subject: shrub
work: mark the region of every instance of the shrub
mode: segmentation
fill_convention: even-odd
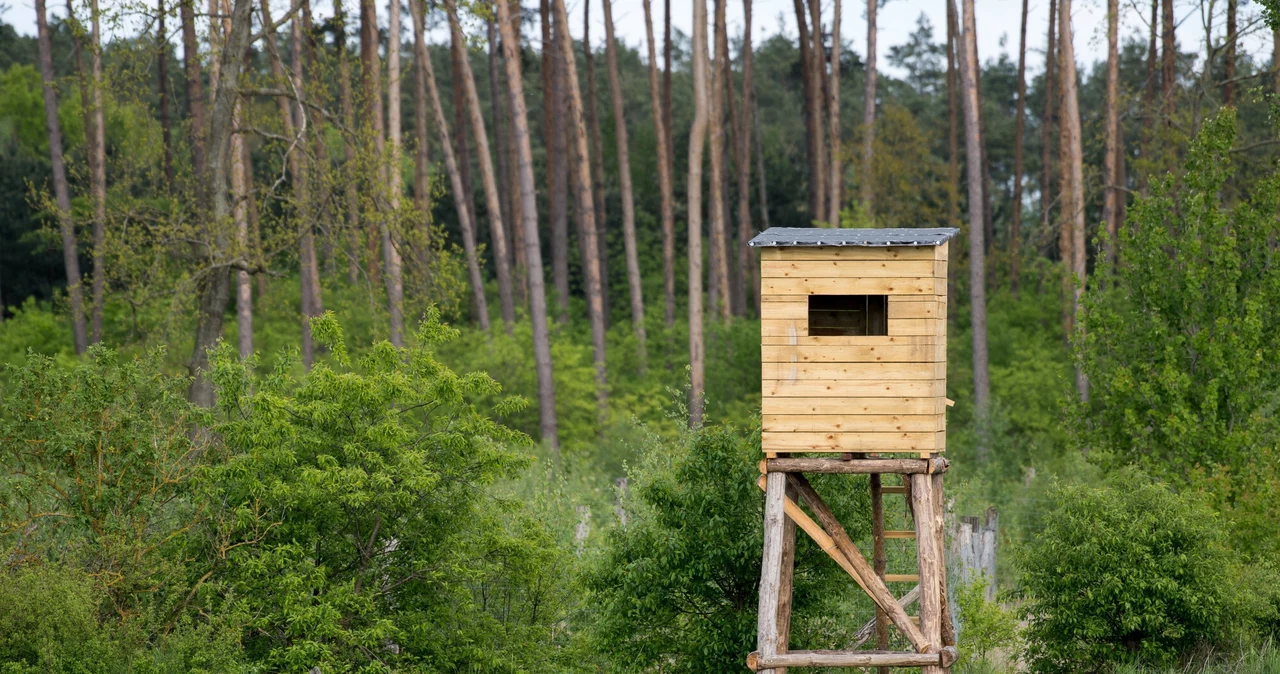
[[[957,610],[958,634],[962,665],[990,664],[989,657],[996,649],[1015,650],[1019,639],[1018,617],[1015,611],[1002,607],[998,602],[988,601],[986,595],[988,580],[983,576],[968,584],[959,584],[954,591]]]
[[[1203,642],[1219,640],[1227,626],[1230,562],[1214,511],[1191,496],[1177,494],[1135,472],[1126,470],[1113,475],[1103,487],[1056,485],[1051,494],[1057,505],[1047,516],[1039,535],[1020,551],[1016,560],[1024,573],[1022,590],[1027,599],[1026,655],[1033,672],[1096,672],[1126,661],[1138,660],[1155,664],[1166,663]]]

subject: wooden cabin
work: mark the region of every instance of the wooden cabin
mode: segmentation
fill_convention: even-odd
[[[948,241],[958,233],[958,229],[826,229],[772,227],[748,243],[761,252],[761,290],[763,450],[770,456],[780,452],[935,453],[945,450],[947,286]]]

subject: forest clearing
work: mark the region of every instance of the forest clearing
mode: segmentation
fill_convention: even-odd
[[[36,0],[0,10],[0,673],[840,672],[1280,673],[1280,132],[1280,3],[1231,0],[1020,0],[998,5],[1018,29],[1002,35],[979,0],[794,0],[783,5],[747,0],[332,1],[290,0]],[[906,7],[920,17],[908,28],[883,18]]]

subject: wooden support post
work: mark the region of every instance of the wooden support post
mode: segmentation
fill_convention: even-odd
[[[837,548],[852,565],[863,582],[863,587],[879,607],[886,611],[892,621],[918,651],[923,652],[935,651],[940,645],[937,635],[931,640],[913,623],[882,581],[875,576],[874,570],[855,546],[845,530],[833,513],[802,474],[794,473],[787,477],[796,487],[804,501],[809,504],[822,526],[835,542]],[[775,473],[768,473],[771,485]]]
[[[793,601],[793,583],[797,525],[794,518],[786,517],[783,530],[782,553],[779,588],[777,654],[784,654],[788,652],[789,639]],[[794,502],[798,497],[793,487],[788,485],[786,491],[788,502]],[[786,668],[775,668],[775,674],[786,674]]]
[[[885,577],[887,566],[885,547],[885,529],[882,486],[882,476],[878,474],[873,474],[869,476],[872,516],[873,558],[874,573],[883,581]],[[881,650],[887,650],[889,645],[888,616],[883,610],[877,607],[875,621],[876,626],[877,648]],[[888,667],[881,667],[878,674],[889,674]]]
[[[945,520],[944,475],[936,474],[931,477],[933,494],[934,518],[934,523],[939,551],[939,559],[942,566],[940,581],[942,631],[941,635],[943,646],[952,646],[956,645],[955,625],[950,611],[945,560]]]
[[[935,511],[933,506],[934,494],[930,475],[911,475],[911,503],[916,523],[917,539],[917,558],[921,589],[920,604],[920,630],[924,637],[932,646],[931,650],[935,652],[941,647],[941,617],[942,613],[941,598],[941,575],[945,572],[942,565],[941,550],[937,538],[937,531],[933,523]],[[942,674],[942,667],[939,663],[924,667],[923,674]]]
[[[794,493],[793,488],[789,485],[787,498],[784,503],[784,511],[790,521],[794,523],[802,530],[834,561],[866,592],[870,594],[863,581],[854,567],[837,547],[835,541],[825,532],[821,526],[805,513],[795,500],[791,498],[790,494]],[[762,475],[757,482],[762,491],[767,491],[766,484],[766,477]]]
[[[813,458],[770,458],[766,460],[766,472],[862,474],[931,474],[945,472],[949,467],[949,460],[939,457],[925,459],[868,459],[852,460]]]
[[[787,666],[802,667],[865,667],[876,666],[925,667],[926,670],[948,665],[956,659],[957,653],[954,648],[950,647],[932,653],[889,652],[881,651],[826,651],[822,650],[802,651],[767,656],[758,652],[751,653],[746,660],[748,668],[757,672],[776,671],[777,667]]]
[[[784,508],[786,484],[786,475],[781,473],[767,474],[764,519],[762,568],[759,589],[758,634],[757,650],[761,657],[767,659],[777,656],[779,641],[779,615],[784,547],[785,519]],[[760,671],[774,672],[770,667]]]

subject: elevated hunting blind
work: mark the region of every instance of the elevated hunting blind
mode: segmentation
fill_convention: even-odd
[[[748,666],[759,672],[798,667],[920,666],[929,673],[946,671],[957,656],[946,600],[942,510],[946,397],[947,255],[957,229],[836,229],[770,228],[748,243],[761,249],[762,439],[761,486],[767,490],[757,650],[748,657]],[[795,526],[809,534],[875,602],[877,617],[860,631],[861,640],[848,651],[792,651],[788,649]],[[829,508],[805,478],[804,473],[870,474],[873,563],[868,563]],[[886,573],[885,539],[915,540],[917,573]],[[907,498],[915,530],[886,531],[883,495],[900,494]],[[890,651],[890,624],[914,650]],[[878,650],[858,650],[874,630]],[[915,588],[898,597],[888,587],[915,583]],[[883,485],[883,474],[901,475],[901,485]],[[918,601],[919,616],[908,615],[907,608]]]

